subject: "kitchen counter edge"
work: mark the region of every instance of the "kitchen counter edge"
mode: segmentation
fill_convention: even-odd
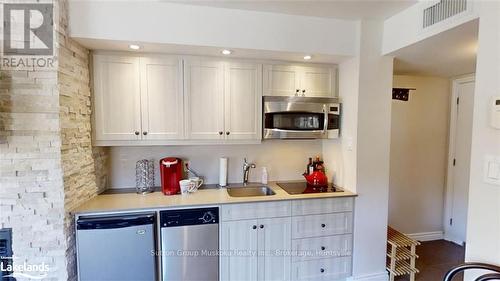
[[[85,215],[102,213],[133,212],[184,207],[209,206],[228,204],[268,202],[277,201],[313,199],[344,197],[355,197],[358,195],[345,189],[343,192],[327,193],[314,193],[290,195],[273,181],[267,185],[274,190],[276,194],[271,196],[235,197],[230,197],[225,188],[215,189],[203,189],[191,194],[185,195],[175,195],[167,196],[159,191],[142,195],[134,193],[101,194],[94,197],[85,202],[71,212],[74,215]]]

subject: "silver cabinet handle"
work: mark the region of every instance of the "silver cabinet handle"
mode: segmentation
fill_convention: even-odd
[[[323,133],[326,134],[327,134],[328,126],[328,116],[327,105],[323,105],[324,120]]]

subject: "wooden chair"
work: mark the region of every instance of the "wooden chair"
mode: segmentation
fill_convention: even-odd
[[[471,269],[479,269],[484,270],[491,271],[491,273],[484,274],[475,279],[475,281],[483,281],[496,280],[500,280],[500,267],[494,265],[482,263],[465,263],[460,265],[453,268],[447,272],[443,280],[444,281],[452,281],[454,277],[459,273]]]

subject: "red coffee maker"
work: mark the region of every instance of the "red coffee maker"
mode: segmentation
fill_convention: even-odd
[[[183,179],[183,168],[182,159],[173,157],[168,157],[160,160],[160,171],[162,192],[166,195],[172,195],[180,193],[180,188],[179,181]]]

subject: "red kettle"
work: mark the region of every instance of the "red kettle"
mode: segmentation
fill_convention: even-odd
[[[327,177],[322,171],[318,170],[310,174],[303,174],[306,180],[308,185],[316,187],[327,187],[328,185],[328,181]]]

